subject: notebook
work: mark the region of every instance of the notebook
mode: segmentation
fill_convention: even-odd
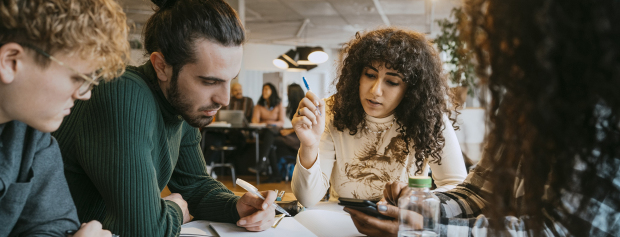
[[[239,227],[235,224],[229,223],[218,223],[214,222],[210,224],[211,228],[221,237],[264,237],[288,237],[292,236],[299,237],[315,237],[317,236],[301,224],[293,217],[286,217],[282,219],[276,228],[270,228],[264,231],[260,232],[255,232],[247,231],[245,228]]]
[[[262,232],[251,232],[246,230],[231,223],[223,223],[203,221],[193,221],[182,226],[181,237],[190,237],[213,236],[227,237],[248,236],[255,237],[270,236],[293,236],[297,237],[314,236],[335,236],[348,237],[365,236],[358,232],[350,216],[346,212],[342,211],[343,206],[338,206],[337,203],[331,201],[326,203],[318,203],[315,207],[309,208],[299,213],[294,217],[286,217],[280,222],[276,228],[271,228]]]

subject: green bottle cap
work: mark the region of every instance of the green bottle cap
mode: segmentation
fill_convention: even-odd
[[[432,184],[432,181],[430,177],[426,176],[412,176],[410,177],[409,178],[409,187],[414,188],[430,188]]]

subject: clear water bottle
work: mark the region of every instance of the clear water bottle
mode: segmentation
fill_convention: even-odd
[[[431,178],[426,176],[415,176],[409,178],[409,191],[399,199],[398,204],[400,209],[399,218],[399,226],[398,237],[430,237],[439,236],[440,201],[435,195],[430,192],[431,182]]]

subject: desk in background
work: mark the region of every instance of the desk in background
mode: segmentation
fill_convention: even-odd
[[[228,130],[230,130],[235,131],[233,130],[242,131],[246,131],[250,132],[255,139],[255,153],[256,161],[255,168],[257,172],[256,173],[256,181],[258,186],[260,183],[260,171],[259,166],[260,162],[259,143],[259,135],[260,131],[265,128],[257,127],[250,127],[246,126],[242,127],[226,127],[212,126],[208,126],[204,128],[203,129],[203,133],[208,131],[219,132],[224,132]]]

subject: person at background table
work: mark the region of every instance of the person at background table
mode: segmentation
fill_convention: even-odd
[[[74,110],[56,133],[65,164],[65,174],[81,220],[98,219],[104,227],[121,236],[178,236],[182,224],[188,222],[191,214],[195,219],[235,223],[251,231],[263,231],[273,223],[275,209],[269,205],[276,197],[275,192],[264,192],[266,201],[248,193],[238,198],[222,184],[208,175],[199,143],[201,138],[198,128],[208,125],[218,110],[230,101],[230,81],[238,76],[241,66],[245,33],[234,10],[222,0],[153,1],[158,7],[144,27],[145,48],[151,58],[140,67],[129,67],[120,78],[96,87],[91,100],[76,103]],[[164,198],[159,195],[167,185],[173,194]]]
[[[251,122],[254,123],[263,123],[269,125],[275,126],[280,128],[284,125],[285,111],[281,103],[281,100],[277,90],[273,84],[269,83],[265,83],[263,87],[262,93],[260,98],[254,108],[253,114]]]
[[[253,112],[252,123],[262,123],[267,125],[267,128],[261,130],[259,135],[260,139],[259,152],[259,157],[263,163],[259,166],[265,169],[266,167],[264,162],[270,160],[269,164],[272,169],[272,173],[269,179],[262,182],[268,183],[281,182],[280,172],[277,168],[277,159],[275,156],[275,152],[272,152],[272,147],[276,135],[279,134],[279,130],[283,127],[285,118],[285,110],[282,105],[277,89],[272,83],[265,83],[263,87],[262,94],[255,107]],[[265,170],[259,170],[256,172],[261,172]]]
[[[296,156],[300,145],[299,139],[297,137],[293,128],[280,129],[280,136],[276,136],[274,143],[277,148],[276,153],[278,158],[286,156]],[[299,84],[294,83],[287,86],[287,91],[288,105],[286,111],[286,115],[285,119],[292,120],[297,110],[299,103],[305,96],[305,94],[302,88]]]
[[[254,108],[254,104],[252,99],[248,97],[243,97],[243,92],[242,85],[236,82],[231,84],[231,96],[230,101],[228,106],[223,106],[221,110],[239,110],[244,111],[244,114],[247,121],[252,121],[252,115]]]
[[[243,152],[245,152],[246,139],[246,135],[240,131],[229,130],[224,132],[220,131],[208,131],[204,133],[203,139],[204,147],[203,152],[207,165],[209,165],[214,162],[220,161],[220,152],[224,151],[213,151],[209,148],[212,146],[221,146],[228,143],[227,141],[238,148],[234,152],[233,150],[231,157],[237,157],[242,156]],[[224,106],[219,110],[239,110],[244,111],[246,121],[251,121],[254,104],[251,98],[243,96],[243,90],[241,84],[236,82],[231,84],[231,94],[230,101],[228,106]]]
[[[464,8],[468,22],[462,25],[463,40],[472,46],[476,57],[478,74],[490,91],[490,102],[486,104],[489,128],[484,156],[464,182],[451,191],[435,193],[441,200],[441,236],[620,236],[620,96],[620,1],[549,1],[487,0],[466,2]],[[396,236],[399,222],[380,220],[348,208],[359,231],[372,236]],[[386,185],[385,198],[394,202],[402,194],[407,184],[395,182]],[[398,216],[398,207],[382,204],[386,215]]]
[[[448,100],[448,89],[446,79],[442,73],[442,65],[437,53],[424,34],[397,28],[386,28],[356,34],[354,39],[347,43],[344,48],[345,58],[340,66],[336,84],[336,93],[325,101],[319,99],[311,92],[301,102],[292,123],[301,143],[296,167],[293,175],[292,188],[297,199],[305,206],[314,206],[324,195],[331,184],[331,196],[372,200],[377,201],[382,198],[384,183],[397,180],[404,181],[414,175],[428,175],[429,165],[438,191],[449,191],[466,178],[466,172],[462,155],[453,127],[454,120],[449,119],[451,100]]]
[[[125,14],[117,3],[111,0],[4,0],[0,5],[0,236],[53,236],[64,237],[67,230],[79,230],[72,236],[111,236],[110,231],[103,230],[100,222],[83,219],[84,224],[80,226],[76,209],[64,175],[61,152],[55,139],[49,133],[57,130],[65,116],[69,114],[76,100],[87,100],[92,96],[90,91],[97,82],[111,79],[124,71],[124,60],[129,57],[128,30]]]
[[[276,150],[271,152],[268,157],[272,170],[276,170],[279,172],[273,172],[270,178],[263,182],[270,183],[278,183],[282,181],[282,177],[285,177],[280,173],[279,164],[280,158],[293,156],[296,156],[300,143],[295,133],[293,127],[279,130],[279,134],[271,135],[267,135],[267,139],[260,139],[264,142],[269,142],[272,140]],[[288,124],[296,112],[300,101],[304,98],[305,94],[302,88],[299,84],[294,83],[287,86],[287,95],[289,103],[286,110],[286,115],[285,119]]]

